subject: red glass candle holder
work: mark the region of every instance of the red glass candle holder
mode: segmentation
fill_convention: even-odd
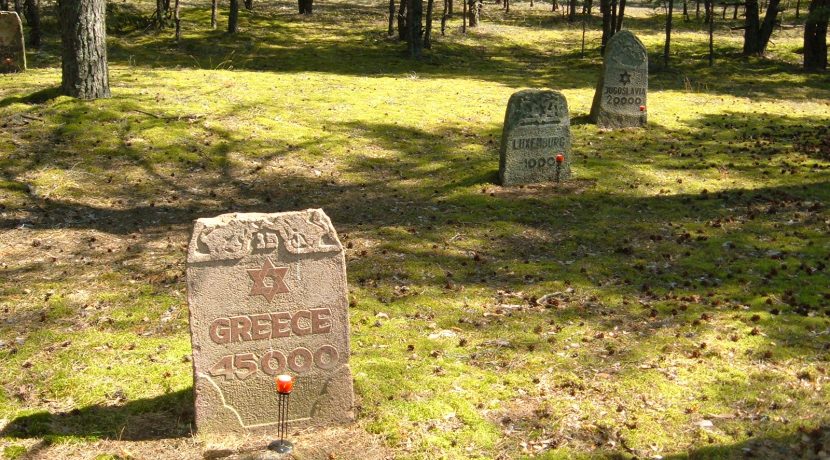
[[[291,392],[293,388],[294,384],[294,380],[292,376],[283,374],[285,375],[279,375],[275,380],[278,393],[287,394]]]

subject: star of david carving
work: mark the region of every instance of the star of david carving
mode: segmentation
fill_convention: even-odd
[[[620,74],[620,83],[624,85],[626,85],[630,83],[631,82],[631,78],[630,74],[626,71],[624,71],[624,72]]]
[[[277,293],[286,293],[290,291],[283,280],[288,271],[288,267],[278,267],[274,266],[270,259],[267,257],[261,269],[250,269],[246,271],[253,281],[253,285],[249,296],[262,295],[269,303]],[[265,281],[270,279],[270,283]]]

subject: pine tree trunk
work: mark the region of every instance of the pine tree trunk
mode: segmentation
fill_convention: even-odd
[[[600,0],[600,9],[602,16],[602,27],[601,50],[601,54],[605,55],[604,54],[605,48],[608,41],[613,33],[613,26],[610,19],[611,15],[610,8],[611,10],[610,0]]]
[[[688,8],[687,0],[683,0],[683,10],[682,14],[684,18],[684,22],[688,22],[690,18],[689,19]]]
[[[399,40],[404,41],[408,40],[407,17],[407,6],[408,0],[400,0],[400,3],[397,15],[398,34]]]
[[[174,14],[175,30],[175,41],[178,43],[181,37],[181,32],[180,9],[180,0],[175,0]]]
[[[238,33],[238,23],[239,5],[238,0],[230,0],[229,10],[228,25],[228,33]]]
[[[816,71],[827,70],[828,58],[828,48],[826,38],[828,30],[828,16],[827,9],[830,8],[830,0],[812,0],[809,7],[807,18],[805,23],[804,40],[804,69],[808,71]]]
[[[299,13],[302,14],[306,14],[308,15],[313,14],[313,0],[298,0]]]
[[[780,0],[770,0],[767,6],[767,10],[759,33],[759,41],[757,53],[762,56],[765,52],[771,38],[779,11]]]
[[[407,0],[409,4],[407,8],[407,21],[409,41],[409,47],[410,57],[415,58],[419,58],[421,55],[423,44],[422,40],[423,6],[423,0]]]
[[[479,16],[480,8],[479,10],[478,0],[466,0],[468,3],[468,9],[467,7],[468,15],[468,23],[469,27],[477,27],[479,22]]]
[[[395,8],[395,0],[389,0],[388,23],[388,36],[390,37],[394,35],[394,30]]]
[[[616,31],[617,6],[617,0],[611,0],[611,26],[612,32],[610,39]]]
[[[758,48],[760,32],[760,25],[758,0],[746,0],[746,13],[744,37],[743,52],[744,55],[753,55],[758,54]]]
[[[619,0],[619,8],[617,16],[616,29],[614,30],[618,31],[622,30],[623,23],[626,4],[626,0]]]
[[[427,4],[426,23],[424,35],[423,45],[425,49],[431,49],[431,40],[432,20],[433,14],[434,0],[428,0]]]
[[[162,30],[164,27],[164,0],[156,0],[156,13],[155,11],[156,18],[155,18],[157,30]]]
[[[29,38],[27,44],[32,47],[37,48],[41,46],[41,28],[40,21],[39,0],[25,0],[25,13],[27,24],[30,30]]]
[[[244,3],[243,1],[246,10],[251,11],[253,8],[253,0],[244,0]]]
[[[62,40],[62,93],[81,99],[93,99],[110,97],[108,74],[105,19],[106,7],[105,0],[60,0],[58,6]]]
[[[710,67],[713,66],[713,58],[714,54],[713,41],[713,21],[709,19],[708,23],[709,43],[709,51],[708,62]],[[712,9],[714,0],[707,0],[705,8],[707,17],[711,18]]]
[[[446,23],[448,16],[448,0],[444,0],[444,7],[443,14],[441,20],[441,35],[443,36],[445,35]]]
[[[673,0],[668,0],[668,7],[666,23],[666,35],[664,51],[664,65],[667,69],[669,65],[670,45],[672,28],[673,6]]]
[[[462,0],[463,4],[462,11],[462,33],[466,35],[467,21],[467,0]],[[505,2],[509,1],[510,0],[505,0]]]
[[[569,5],[568,23],[569,22],[573,22],[575,19],[576,12],[577,6],[577,0],[570,0]]]
[[[215,30],[217,27],[217,14],[218,0],[212,0],[211,7],[211,28]]]

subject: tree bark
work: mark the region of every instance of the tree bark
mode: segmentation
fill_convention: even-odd
[[[468,23],[469,27],[477,27],[479,23],[480,15],[479,16],[480,10],[478,0],[465,0],[468,2],[468,6],[467,10],[468,14]]]
[[[211,7],[211,28],[215,30],[217,27],[217,14],[218,0],[212,0]]]
[[[9,11],[9,4],[8,0],[0,0],[0,10],[5,11]]]
[[[313,0],[298,0],[299,13],[302,14],[306,14],[308,15],[313,14]]]
[[[746,13],[744,37],[743,52],[744,55],[750,55],[757,54],[759,41],[760,31],[759,9],[758,0],[746,0]]]
[[[253,8],[253,0],[244,0],[244,3],[243,1],[246,10],[251,11]]]
[[[626,4],[626,0],[619,0],[619,7],[617,15],[616,31],[620,31],[622,29],[624,17],[625,8]]]
[[[670,45],[672,28],[673,6],[673,0],[668,0],[668,7],[666,23],[666,35],[664,51],[664,66],[668,69],[669,63],[670,49]]]
[[[27,44],[32,47],[37,48],[41,46],[41,26],[40,21],[39,0],[25,0],[25,15],[27,23],[29,27],[29,38]]]
[[[106,10],[105,0],[59,0],[59,18],[61,26],[62,48],[62,80],[61,89],[64,94],[81,99],[93,99],[110,97],[107,59],[105,18]]]
[[[228,27],[228,33],[238,33],[238,23],[239,5],[238,0],[230,0],[229,10]]]
[[[462,15],[462,33],[466,35],[467,19],[467,0],[462,0],[463,4]],[[505,0],[506,3],[509,0]]]
[[[710,67],[714,66],[713,65],[713,57],[714,53],[713,42],[713,21],[709,19],[708,23],[709,43],[709,51],[708,62]],[[711,14],[713,6],[713,0],[707,0],[705,5],[707,17],[711,17]]]
[[[573,22],[575,19],[576,12],[577,6],[577,0],[570,0],[569,4],[568,21],[569,22]]]
[[[419,58],[421,55],[423,44],[422,27],[423,19],[422,15],[423,11],[423,0],[407,0],[409,4],[407,10],[407,21],[409,40],[409,52],[411,58]]]
[[[601,48],[601,52],[604,56],[605,47],[613,34],[613,26],[611,23],[610,0],[600,0],[600,8],[602,16],[602,29]]]
[[[448,0],[444,0],[444,7],[443,14],[441,20],[441,35],[443,36],[445,35],[446,23],[448,16]]]
[[[408,40],[407,17],[407,6],[408,0],[400,0],[400,4],[398,10],[397,16],[398,34],[399,40],[404,41]]]
[[[799,19],[800,15],[800,12],[801,0],[797,0],[796,5],[796,9],[795,18],[798,19]]]
[[[758,47],[758,53],[762,55],[764,54],[769,43],[776,22],[777,16],[780,11],[779,7],[780,5],[780,0],[770,0],[768,4],[767,9],[763,23],[761,25],[760,35],[759,37],[760,41]]]
[[[164,0],[156,0],[156,9],[155,16],[156,26],[157,30],[162,30],[164,27]]]
[[[427,3],[426,24],[425,28],[424,35],[423,45],[425,49],[431,49],[431,40],[432,20],[433,14],[434,0],[428,0]]]
[[[830,16],[830,0],[813,0],[810,4],[807,17],[805,22],[804,41],[804,69],[808,71],[819,71],[827,69],[828,59],[828,50],[826,38],[828,30],[828,16]]]
[[[395,7],[395,0],[389,0],[388,23],[388,36],[390,37],[394,35],[394,29]]]
[[[174,14],[175,30],[175,41],[178,43],[181,37],[180,11],[180,0],[175,0]]]

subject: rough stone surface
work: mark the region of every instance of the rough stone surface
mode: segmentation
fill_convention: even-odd
[[[197,220],[189,247],[187,277],[193,357],[197,430],[201,432],[276,432],[277,398],[273,376],[284,373],[295,376],[295,385],[289,401],[288,418],[291,429],[353,421],[353,394],[351,373],[348,362],[350,352],[346,270],[343,248],[329,219],[321,209],[298,212],[231,214]]]
[[[549,90],[523,90],[513,94],[508,101],[501,141],[499,179],[504,186],[565,180],[570,177],[570,159],[571,155],[570,122],[567,101],[561,93]],[[564,155],[564,161],[560,164],[555,161],[558,154]]]
[[[590,118],[601,128],[624,128],[645,126],[647,122],[648,57],[644,44],[629,30],[621,30],[610,39],[605,50],[602,72],[593,101]]]
[[[7,73],[20,72],[26,70],[26,61],[23,31],[21,20],[16,12],[6,12],[0,11],[0,73]]]

